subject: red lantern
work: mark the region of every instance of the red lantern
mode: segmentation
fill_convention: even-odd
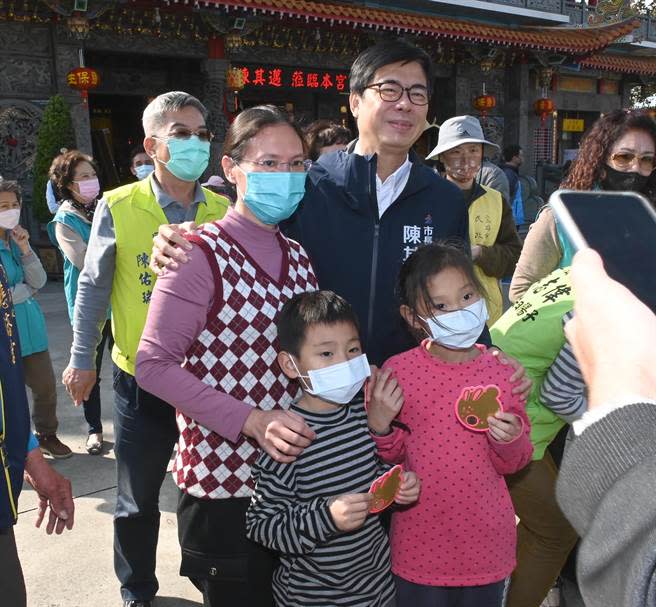
[[[495,107],[496,107],[496,99],[494,95],[490,94],[484,94],[475,98],[473,102],[473,107],[479,111],[484,119],[487,117],[489,111]]]
[[[536,100],[534,104],[534,110],[537,115],[540,116],[542,126],[544,126],[545,121],[547,117],[555,111],[555,104],[552,99],[548,98],[541,98]]]
[[[81,95],[84,103],[87,103],[88,95],[88,90],[96,88],[100,82],[100,78],[98,73],[95,69],[86,67],[77,67],[68,72],[67,77],[67,83],[72,88],[81,91]]]

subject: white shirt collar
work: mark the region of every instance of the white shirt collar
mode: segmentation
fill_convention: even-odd
[[[379,214],[381,218],[383,214],[400,195],[406,186],[411,172],[412,163],[409,159],[409,155],[406,155],[406,159],[399,168],[390,175],[383,181],[376,174],[376,190]],[[353,153],[364,156],[359,145],[360,141],[357,140]]]

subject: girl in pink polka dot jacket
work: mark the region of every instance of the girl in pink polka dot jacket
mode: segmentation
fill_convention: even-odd
[[[515,473],[529,463],[533,451],[529,438],[530,427],[521,396],[512,394],[511,368],[501,363],[493,352],[475,343],[488,317],[484,297],[471,260],[460,248],[435,243],[417,249],[403,265],[399,278],[400,314],[421,342],[418,347],[389,359],[373,381],[370,390],[386,393],[385,384],[394,376],[403,391],[403,399],[375,399],[368,412],[370,427],[382,458],[390,462],[404,462],[422,478],[422,491],[418,503],[394,512],[391,527],[392,568],[397,580],[397,607],[501,607],[506,580],[515,566],[516,533],[514,511],[503,475]]]

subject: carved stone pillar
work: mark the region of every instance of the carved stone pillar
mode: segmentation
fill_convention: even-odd
[[[88,104],[84,103],[79,92],[72,89],[66,84],[66,75],[72,69],[79,66],[79,42],[74,42],[66,39],[59,33],[55,36],[54,47],[55,60],[54,64],[56,92],[62,95],[70,107],[72,120],[78,149],[86,154],[92,154],[90,124]]]
[[[226,72],[230,63],[224,57],[222,40],[219,44],[215,41],[210,41],[208,58],[203,61],[202,68],[205,78],[203,102],[209,113],[208,120],[208,126],[216,136],[211,146],[211,154],[208,174],[219,174],[220,167],[221,152],[228,124],[223,108],[226,79]]]
[[[505,91],[503,108],[504,118],[504,145],[518,144],[523,148],[525,160],[533,157],[533,140],[529,131],[529,122],[531,107],[530,98],[531,90],[529,84],[529,68],[525,63],[508,67],[505,71]],[[524,170],[531,172],[530,163],[526,160]]]

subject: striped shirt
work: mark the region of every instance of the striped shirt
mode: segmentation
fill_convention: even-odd
[[[572,423],[581,417],[587,409],[587,390],[577,361],[570,343],[566,341],[549,370],[541,387],[540,402],[568,423]],[[569,312],[562,317],[565,324],[573,316],[573,312]]]
[[[377,515],[369,515],[361,528],[350,532],[342,532],[337,529],[329,511],[328,499],[337,495],[367,492],[372,482],[389,467],[377,460],[375,445],[370,436],[363,403],[359,402],[322,413],[309,412],[294,404],[290,409],[303,416],[308,424],[316,433],[316,438],[292,464],[277,463],[263,451],[252,470],[256,485],[246,520],[248,537],[280,553],[280,565],[273,576],[273,591],[277,607],[301,607],[336,606],[381,607],[390,603],[395,592],[390,566],[389,542]]]

